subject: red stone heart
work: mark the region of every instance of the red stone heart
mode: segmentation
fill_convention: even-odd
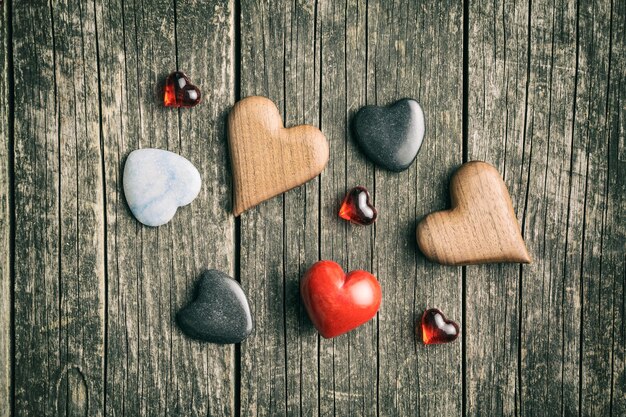
[[[373,205],[370,202],[370,195],[366,188],[361,186],[357,186],[350,190],[346,195],[344,199],[339,212],[339,216],[344,219],[353,223],[363,225],[370,225],[376,221],[377,216],[377,212]]]
[[[187,76],[183,72],[175,71],[170,74],[165,81],[164,96],[164,105],[168,107],[192,107],[201,102],[201,92],[196,86],[192,84]]]
[[[332,338],[345,333],[365,323],[375,316],[380,306],[382,293],[380,286],[375,276],[363,270],[356,270],[346,274],[338,263],[331,261],[318,261],[306,272],[301,281],[301,295],[307,311],[315,327],[324,338]]]
[[[433,308],[425,311],[422,317],[421,321],[422,339],[425,344],[439,344],[452,342],[457,338],[460,332],[458,324],[453,321],[447,319],[440,310]]]

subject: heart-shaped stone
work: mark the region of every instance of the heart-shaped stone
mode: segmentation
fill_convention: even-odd
[[[414,160],[422,144],[425,128],[423,111],[417,101],[410,99],[402,99],[391,105],[383,107],[377,106],[366,106],[359,110],[353,120],[353,129],[355,133],[357,143],[366,156],[378,165],[388,170],[399,172],[408,168]]]
[[[168,107],[192,107],[200,103],[201,99],[201,93],[197,86],[192,84],[188,77],[182,71],[175,71],[170,74],[165,81],[164,92],[164,105]]]
[[[326,165],[329,157],[329,147],[325,137],[319,129],[308,125],[302,125],[286,129],[283,125],[278,109],[269,99],[262,97],[248,97],[235,104],[229,115],[228,122],[228,138],[233,172],[234,194],[233,213],[237,216],[255,205],[300,185],[320,174]]]
[[[450,186],[452,209],[433,213],[425,217],[417,226],[417,242],[422,252],[432,261],[449,265],[463,265],[484,263],[511,262],[530,263],[531,259],[525,246],[506,186],[497,170],[489,164],[481,161],[473,161],[462,165],[453,175]]]
[[[174,153],[164,150],[147,148],[136,150],[130,153],[125,164],[123,176],[123,184],[126,200],[134,216],[142,223],[148,226],[160,226],[170,221],[174,216],[178,208],[192,202],[199,193],[201,186],[200,174],[193,164],[183,157]]]
[[[424,344],[439,344],[452,342],[457,338],[460,332],[458,324],[453,321],[447,319],[441,311],[435,308],[433,308],[425,311],[421,319],[421,327],[422,339]]]
[[[240,343],[250,335],[253,329],[253,324],[248,301],[242,289],[238,283],[227,275],[217,270],[209,270],[204,272],[198,282],[195,300],[177,313],[177,322],[182,331],[192,338],[213,343],[222,344]]]
[[[376,221],[377,215],[377,211],[371,203],[369,193],[365,187],[357,186],[350,190],[346,195],[339,211],[339,216],[343,219],[359,225],[371,225]]]
[[[332,338],[345,333],[365,323],[375,316],[380,306],[381,300],[381,288],[375,276],[363,270],[356,270],[346,274],[337,263],[330,261],[319,261],[312,266],[302,278],[300,287],[302,299],[313,324],[324,338]]]

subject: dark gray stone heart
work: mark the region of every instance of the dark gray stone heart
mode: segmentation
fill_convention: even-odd
[[[366,106],[358,111],[353,120],[353,128],[358,145],[368,158],[378,165],[388,170],[399,172],[408,168],[414,160],[422,144],[425,128],[423,111],[417,101],[410,99],[402,99],[391,105],[383,107],[377,106]]]
[[[224,344],[239,343],[249,336],[253,329],[252,319],[248,302],[243,290],[237,282],[226,274],[216,270],[209,270],[204,272],[198,282],[195,300],[177,314],[177,323],[184,333],[193,338],[213,343]]]

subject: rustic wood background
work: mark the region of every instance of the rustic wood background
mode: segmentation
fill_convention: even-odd
[[[0,60],[0,416],[275,415],[404,416],[505,415],[626,415],[626,0],[519,0],[515,1],[383,0],[293,0],[289,1],[221,0],[27,0],[5,0],[2,5]],[[463,161],[488,160],[503,174],[534,263],[447,268],[427,262],[419,252],[414,237],[416,223],[425,213],[447,207],[447,179]],[[307,122],[320,127],[330,140],[331,160],[320,177],[233,219],[224,117],[235,100],[255,93],[275,100],[288,126]],[[304,271],[317,259],[333,259],[349,269],[364,268],[379,276],[384,298],[378,317],[357,330],[331,341],[319,338],[299,301],[298,282]],[[183,154],[197,166],[205,182],[198,198],[164,227],[146,228],[134,220],[123,198],[121,172],[127,153],[150,145]],[[172,317],[190,299],[195,279],[205,267],[219,268],[240,280],[249,297],[256,323],[255,333],[240,346],[216,346],[189,341],[177,328]],[[355,148],[348,123],[356,110],[366,104],[385,104],[403,97],[415,97],[425,108],[427,131],[420,155],[410,169],[397,175],[376,168]],[[423,347],[413,328],[426,307],[439,307],[463,326],[461,340],[445,346]],[[159,103],[158,85],[175,68],[187,71],[205,95],[203,104],[191,110],[168,110]],[[336,213],[343,192],[357,183],[369,187],[381,216],[374,227],[358,228],[339,220]]]

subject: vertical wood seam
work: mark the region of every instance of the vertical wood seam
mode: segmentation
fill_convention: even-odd
[[[108,344],[108,322],[109,300],[108,282],[109,278],[108,269],[108,229],[106,179],[105,155],[102,108],[102,94],[99,41],[98,22],[98,16],[96,4],[97,0],[93,0],[96,53],[97,81],[98,91],[98,98],[100,153],[101,172],[102,182],[102,192],[103,204],[102,208],[103,214],[103,250],[104,260],[103,264],[104,272],[104,294],[103,339],[103,386],[102,398],[103,406],[103,415],[107,416],[107,400]]]
[[[463,0],[463,21],[462,26],[463,30],[462,34],[463,38],[462,45],[462,129],[462,163],[468,162],[469,144],[468,132],[469,118],[469,0]],[[467,314],[467,267],[462,265],[461,272],[461,343],[461,355],[462,403],[461,408],[463,416],[467,415]]]
[[[241,99],[241,61],[242,57],[241,24],[241,0],[231,0],[233,15],[232,25],[233,37],[232,55],[234,100],[236,102]],[[241,390],[242,386],[241,369],[241,343],[235,345],[234,359],[234,373],[233,408],[235,417],[241,417]],[[233,269],[234,277],[241,284],[241,215],[234,218],[234,265]],[[234,203],[233,191],[231,189],[231,207]]]
[[[550,58],[548,76],[548,84],[547,93],[548,108],[547,123],[548,129],[546,135],[546,149],[550,150],[550,145],[552,136],[551,131],[553,111],[553,81],[555,50],[556,14],[556,6],[553,2],[551,26],[550,51]],[[543,233],[542,240],[543,250],[542,259],[546,259],[545,252],[547,249],[547,228],[549,212],[549,205],[545,205],[543,215]],[[550,162],[550,154],[546,151],[543,187],[543,201],[548,201],[546,195],[548,188],[548,183]],[[549,359],[552,352],[549,349],[551,332],[547,333],[548,347],[544,352],[544,357],[545,363],[549,363]],[[553,281],[551,272],[549,278],[547,295],[551,293]],[[551,327],[552,314],[547,314],[547,328]],[[545,380],[545,392],[546,398],[548,398],[549,382]],[[561,402],[560,406],[562,415],[564,409],[563,398],[561,395]],[[545,269],[542,273],[542,281],[546,279]],[[564,356],[562,356],[561,367],[561,371],[563,368]],[[561,374],[561,383],[563,387],[563,374]]]
[[[569,237],[571,205],[571,200],[573,184],[574,148],[575,126],[576,121],[579,66],[580,38],[579,25],[579,5],[577,0],[576,5],[576,38],[575,59],[574,82],[574,95],[572,107],[572,129],[570,145],[571,152],[570,157],[569,175],[570,173],[567,213],[567,222],[565,248],[565,253],[569,253]],[[581,255],[581,276],[579,280],[580,305],[581,307],[579,337],[579,375],[578,392],[579,398],[578,405],[579,415],[582,415],[582,359],[583,337],[583,291],[582,266],[582,252]],[[562,303],[565,303],[565,286],[563,292]],[[567,271],[567,256],[564,261],[565,266],[564,271]],[[584,246],[584,232],[582,233],[583,244]],[[565,321],[563,321],[563,329],[565,325]],[[565,344],[565,340],[563,340],[563,348]],[[583,228],[584,226],[584,218],[583,220]],[[563,357],[562,361],[566,360]]]
[[[343,32],[344,42],[344,51],[343,58],[344,62],[343,81],[345,87],[343,97],[343,103],[345,111],[343,115],[344,119],[344,126],[347,127],[348,117],[348,106],[347,93],[348,87],[347,50],[348,46],[347,37],[347,26],[348,0],[344,0]],[[348,147],[348,140],[346,130],[344,130],[343,140],[344,160],[344,172],[343,185],[344,190],[347,190],[348,184]],[[347,338],[347,352],[348,364],[347,368],[350,369],[350,338]],[[344,239],[343,246],[344,253],[349,254],[349,246],[348,239]],[[347,376],[348,382],[348,393],[351,397],[351,381],[350,374],[349,371]],[[349,257],[346,260],[346,265],[341,265],[349,271],[352,267]],[[320,71],[324,71],[322,67]],[[351,407],[351,402],[348,407]]]
[[[318,128],[322,130],[323,101],[322,100],[323,81],[322,60],[322,49],[323,45],[322,38],[322,21],[319,22],[319,32],[318,29],[319,5],[319,0],[314,0],[314,54],[313,65],[314,71],[319,66],[319,77],[317,81],[319,83],[318,104],[317,108],[318,112]],[[321,173],[318,177],[318,215],[317,222],[318,229],[317,250],[318,260],[321,260],[322,248],[322,203],[323,177]],[[318,417],[321,417],[321,356],[320,352],[321,348],[321,336],[316,331],[317,363],[317,407]],[[319,45],[319,59],[317,50]]]
[[[15,379],[15,364],[16,345],[15,336],[16,332],[15,325],[15,242],[16,238],[15,181],[15,139],[14,135],[15,127],[15,96],[14,91],[15,87],[13,41],[13,0],[7,0],[6,12],[7,38],[6,61],[8,105],[8,138],[7,151],[8,161],[7,168],[9,189],[7,195],[8,200],[9,254],[8,271],[10,282],[9,294],[10,314],[10,326],[9,335],[10,339],[9,356],[10,363],[9,372],[9,398],[10,416],[15,416]]]
[[[49,8],[51,27],[51,32],[53,69],[52,71],[54,91],[54,106],[56,119],[57,149],[58,150],[57,161],[58,176],[57,183],[57,193],[56,197],[58,202],[57,211],[58,234],[57,237],[57,263],[58,271],[57,282],[59,293],[59,299],[57,304],[58,312],[58,329],[59,327],[58,338],[59,350],[62,345],[62,332],[59,330],[62,329],[62,307],[63,298],[61,295],[63,286],[62,285],[62,232],[63,228],[62,221],[62,202],[61,197],[62,193],[61,184],[62,186],[61,155],[61,123],[60,108],[58,100],[57,62],[56,55],[56,34],[54,22],[54,10],[52,0],[49,0]],[[50,396],[52,393],[49,388],[47,395],[48,399],[48,404],[56,404],[58,409],[58,392],[55,392],[55,398],[51,400]],[[59,360],[61,358],[61,352],[59,351]],[[47,366],[50,367],[50,361]],[[66,392],[66,400],[68,397]]]
[[[287,289],[287,265],[288,258],[287,253],[287,234],[286,203],[285,192],[280,197],[282,205],[282,287],[282,310],[283,344],[284,374],[285,416],[287,416],[289,411],[288,391],[289,385],[288,359],[287,319]],[[282,112],[284,126],[288,126],[287,99],[287,42],[290,41],[284,33],[282,39],[282,55],[283,59],[282,66]],[[282,28],[287,28],[286,19],[287,21],[287,12],[283,16]],[[293,37],[293,26],[289,27],[289,35]],[[296,13],[295,8],[295,0],[293,2],[294,8],[292,13]],[[290,20],[290,25],[294,25],[292,16]],[[302,186],[306,189],[306,183]]]
[[[178,33],[177,0],[172,0],[173,18],[174,50],[174,55],[176,71],[180,71],[179,62]],[[175,269],[176,263],[174,251],[170,251],[170,275],[168,297],[169,306],[169,311],[173,311],[172,301],[173,285],[175,285],[176,277]],[[173,324],[171,319],[168,325],[167,337],[169,340],[169,363],[168,365],[170,374],[174,368],[174,351]],[[182,115],[181,108],[176,108],[176,121],[177,127],[176,131],[178,138],[178,152],[183,154],[182,141]],[[170,399],[169,394],[169,390],[166,390],[165,399],[165,413],[169,408]],[[207,394],[207,410],[210,410],[211,396]],[[173,233],[168,236],[170,241],[165,244],[173,246]],[[177,379],[176,392],[180,390]],[[171,145],[168,137],[167,143],[168,147]],[[193,237],[191,250],[193,251]],[[166,384],[171,382],[166,379]],[[171,374],[165,377],[169,376],[171,379]],[[168,227],[173,228],[173,226]]]
[[[587,155],[584,194],[581,245],[581,255],[580,266],[581,270],[579,280],[579,293],[580,315],[579,344],[578,371],[579,371],[578,392],[578,415],[582,417],[583,367],[584,327],[584,287],[583,274],[584,256],[586,217],[587,197],[588,171],[588,153]],[[577,94],[580,56],[580,2],[576,0],[576,48],[575,52],[576,58],[574,80],[574,87],[575,95]],[[575,128],[577,109],[577,101],[573,100],[573,105],[572,130],[572,138],[571,143],[574,143]],[[573,153],[572,151],[571,162],[571,166],[573,166]],[[570,176],[572,172],[570,168]]]
[[[610,160],[611,156],[611,144],[610,121],[609,113],[611,86],[611,68],[613,45],[613,0],[611,0],[610,5],[609,37],[608,56],[607,79],[605,110],[605,126],[607,126],[607,168],[605,192],[606,198],[608,201],[610,198],[610,192],[611,166]],[[615,350],[615,285],[615,278],[613,281],[613,289],[612,293],[613,301],[611,307],[611,327],[613,330],[611,333],[611,367],[609,409],[609,415],[613,417],[614,374]],[[607,201],[603,215],[603,222],[601,238],[601,248],[604,242],[604,232],[605,222],[608,215],[609,203]],[[601,264],[600,276],[602,276],[602,269],[603,261]]]
[[[518,324],[518,347],[518,365],[517,374],[519,406],[518,415],[523,415],[523,400],[522,351],[523,320],[524,306],[523,289],[524,267],[521,263],[519,269],[518,292],[519,307]],[[530,84],[531,66],[531,51],[532,29],[532,0],[529,0],[528,4],[527,25],[527,54],[526,77],[523,127],[522,162],[523,166],[526,153],[525,149],[527,144],[528,122],[528,101]],[[522,220],[520,231],[524,237],[525,232],[526,220],[529,196],[532,158],[532,141],[530,141],[530,145],[528,160],[528,174],[526,180],[526,186],[523,211]]]

